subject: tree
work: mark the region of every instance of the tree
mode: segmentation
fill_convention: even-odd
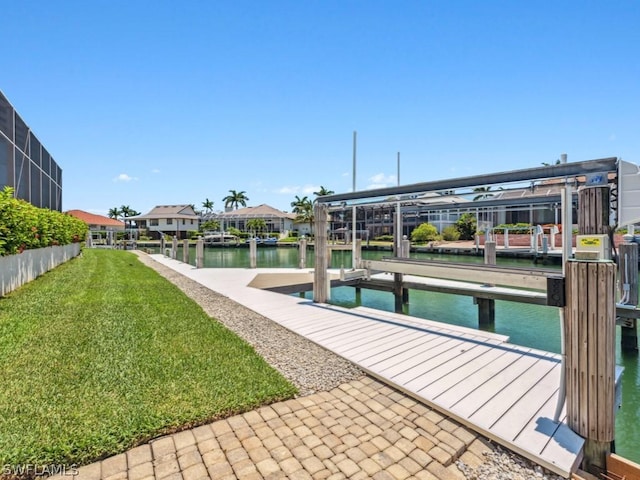
[[[217,220],[207,220],[200,225],[200,230],[204,232],[205,231],[217,231],[220,227],[220,222]]]
[[[296,198],[292,203],[291,201],[292,212],[297,215],[296,220],[297,222],[306,223],[312,223],[314,218],[313,213],[313,205],[310,199],[305,196],[301,198],[297,195]]]
[[[204,202],[202,202],[202,207],[204,208],[205,212],[205,213],[209,213],[213,210],[214,204],[215,203],[207,198],[206,198]]]
[[[249,229],[253,236],[256,236],[256,232],[261,232],[261,231],[266,229],[266,222],[264,219],[260,218],[253,218],[255,219],[251,219],[246,222],[247,228]]]
[[[473,213],[466,213],[461,216],[455,224],[455,228],[460,232],[460,240],[473,240],[477,230],[477,219]]]
[[[557,165],[561,164],[561,160],[559,159],[555,159],[557,160],[553,163],[545,162],[540,163],[544,166],[550,166]]]
[[[332,190],[329,190],[327,189],[323,186],[321,186],[319,191],[315,192],[312,193],[317,196],[323,196],[330,195],[334,193],[336,193]]]
[[[246,207],[246,204],[249,199],[246,195],[245,191],[238,192],[235,190],[229,190],[230,194],[223,198],[222,201],[225,202],[225,208],[233,207],[233,209],[237,209],[239,205]]]
[[[141,214],[127,205],[123,205],[120,207],[121,215],[122,217],[126,219],[126,218],[139,215]]]
[[[294,201],[291,202],[292,212],[298,214],[299,214],[307,210],[312,205],[310,201],[307,196],[302,197],[296,196]]]
[[[117,220],[122,216],[122,212],[118,207],[114,207],[114,208],[109,209],[108,216],[110,218]]]
[[[422,223],[411,232],[411,240],[415,242],[422,243],[439,239],[437,228],[433,225],[429,223]]]
[[[487,186],[485,187],[478,187],[473,189],[474,194],[475,193],[480,193],[474,197],[473,201],[481,200],[489,198],[493,196],[493,193],[489,193],[492,187],[491,186]]]

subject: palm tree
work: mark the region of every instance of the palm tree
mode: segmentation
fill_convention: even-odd
[[[125,218],[140,215],[140,213],[131,208],[127,205],[122,205],[120,208],[121,215]]]
[[[256,232],[259,232],[267,228],[266,222],[264,219],[260,218],[254,218],[249,220],[248,220],[246,224],[248,229],[252,232],[253,236],[256,236]]]
[[[296,196],[294,201],[290,204],[292,208],[292,212],[297,214],[301,213],[311,206],[311,202],[307,196],[302,197]]]
[[[122,212],[118,207],[114,207],[114,208],[109,209],[108,213],[108,217],[113,219],[117,220],[122,216]]]
[[[323,186],[321,186],[319,191],[315,192],[312,193],[317,196],[323,196],[330,195],[336,193],[332,190],[329,190],[327,189]]]
[[[297,215],[295,221],[302,223],[308,223],[312,224],[314,220],[313,209],[313,205],[310,199],[305,196],[301,198],[297,195],[296,198],[292,203],[291,201],[292,212]]]
[[[225,208],[232,207],[237,210],[239,204],[246,208],[246,204],[249,199],[246,195],[244,191],[237,192],[236,190],[229,190],[230,194],[222,199],[225,203]]]
[[[302,223],[309,223],[313,228],[314,217],[312,204],[309,204],[308,208],[306,208],[301,212],[297,213],[296,221]]]
[[[561,160],[560,159],[556,159],[555,163],[552,164],[548,162],[542,162],[541,164],[544,166],[548,166],[557,165],[561,164]]]
[[[202,201],[202,206],[205,210],[205,213],[210,213],[212,210],[214,206],[214,202],[209,200],[207,197],[203,203]]]
[[[478,187],[473,189],[474,194],[475,193],[480,193],[474,197],[473,200],[474,201],[485,199],[487,199],[493,196],[494,194],[488,192],[490,191],[492,187],[491,186],[487,186],[485,187]]]

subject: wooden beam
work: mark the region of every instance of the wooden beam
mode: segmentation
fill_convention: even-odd
[[[394,259],[386,260],[368,260],[363,262],[363,267],[373,271],[378,271],[394,273],[400,273],[428,277],[474,282],[484,284],[488,283],[519,288],[525,288],[546,291],[547,285],[546,277],[550,275],[557,275],[557,271],[544,271],[532,269],[525,269],[507,268],[495,266],[469,265],[454,265],[450,263],[423,262],[407,259],[400,260]]]

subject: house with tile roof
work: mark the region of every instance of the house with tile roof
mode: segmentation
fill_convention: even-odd
[[[75,209],[65,212],[68,214],[85,222],[88,226],[90,231],[124,231],[125,227],[124,222],[119,220],[100,215],[90,213],[82,210]]]
[[[227,230],[230,228],[235,228],[241,231],[248,231],[247,222],[253,219],[261,219],[265,221],[266,227],[266,232],[277,234],[282,237],[289,235],[292,231],[296,230],[300,231],[300,224],[295,223],[296,215],[292,213],[283,212],[266,204],[262,204],[254,207],[247,207],[225,212],[211,215],[211,219],[214,219],[220,222],[221,229]]]
[[[191,205],[160,205],[155,207],[146,214],[128,217],[126,221],[135,221],[139,230],[146,229],[150,238],[159,239],[162,235],[175,236],[179,239],[184,239],[189,237],[188,232],[199,230],[200,222],[200,218]]]

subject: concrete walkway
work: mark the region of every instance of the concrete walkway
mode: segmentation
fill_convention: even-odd
[[[206,425],[159,438],[122,454],[79,468],[78,480],[207,479],[225,480],[284,479],[372,479],[376,480],[409,479],[465,479],[453,462],[458,458],[473,467],[483,463],[483,452],[493,449],[489,443],[462,426],[406,396],[368,377],[362,377],[332,390],[281,402]]]

